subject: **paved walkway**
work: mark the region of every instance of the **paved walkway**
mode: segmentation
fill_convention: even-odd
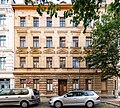
[[[102,102],[114,105],[119,106],[120,106],[120,96],[117,98],[112,98],[108,97],[104,98],[101,98],[101,102]]]

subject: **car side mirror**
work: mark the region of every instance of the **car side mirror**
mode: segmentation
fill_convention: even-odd
[[[67,95],[64,95],[65,98],[67,98]]]

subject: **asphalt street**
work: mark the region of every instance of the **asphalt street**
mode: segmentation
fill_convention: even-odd
[[[93,108],[120,108],[120,107],[114,105],[108,104],[107,103],[107,102],[114,101],[120,101],[120,97],[116,98],[102,98],[101,100],[101,104],[98,105]],[[53,108],[55,107],[50,107],[49,103],[48,102],[49,98],[41,98],[41,103],[38,105],[31,106],[28,108]],[[19,106],[0,106],[0,108],[22,108]],[[86,108],[82,106],[78,106],[80,107],[63,107],[66,108]]]
[[[46,102],[42,102],[41,104],[29,107],[30,108],[53,108],[55,107],[50,107],[48,103]],[[94,107],[95,108],[119,108],[119,107],[108,104],[104,103],[101,103],[101,104]],[[2,106],[4,107],[0,107],[1,108],[22,108],[19,106]],[[66,108],[86,108],[82,106],[78,106],[80,107],[63,107]]]

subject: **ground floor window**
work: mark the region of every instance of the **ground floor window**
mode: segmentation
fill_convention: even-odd
[[[10,88],[10,79],[5,79],[7,78],[3,79],[0,79],[0,89],[5,89]]]
[[[33,88],[39,90],[39,79],[33,79]]]
[[[20,87],[22,88],[26,88],[26,79],[20,79]]]
[[[51,79],[47,79],[47,91],[52,91],[53,89],[53,80]]]
[[[72,83],[73,81],[73,89],[79,89],[79,85],[78,81],[80,80],[77,79],[73,79]]]

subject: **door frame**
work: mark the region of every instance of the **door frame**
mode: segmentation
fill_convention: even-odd
[[[67,92],[67,79],[58,79],[58,95],[62,95]]]

